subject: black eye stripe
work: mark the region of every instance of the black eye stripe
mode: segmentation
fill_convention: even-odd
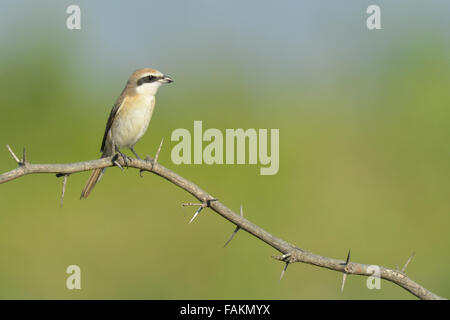
[[[159,77],[150,75],[141,78],[137,81],[137,85],[139,86],[145,83],[151,83],[159,80],[161,78]]]

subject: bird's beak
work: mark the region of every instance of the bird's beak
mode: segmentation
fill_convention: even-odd
[[[165,75],[164,74],[163,78],[160,79],[159,82],[164,83],[169,83],[173,82],[173,81],[169,76]]]

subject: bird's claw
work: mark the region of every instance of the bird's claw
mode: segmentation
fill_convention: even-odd
[[[126,155],[123,153],[119,151],[119,153],[122,158],[124,162],[126,167],[130,166],[129,165],[129,160],[132,158],[130,158]]]
[[[149,162],[153,161],[152,160],[151,157],[147,155],[144,160],[144,161]],[[142,173],[147,170],[141,169],[140,168],[139,174],[141,178],[143,177]]]
[[[123,168],[117,160],[118,160],[119,156],[121,157],[126,167],[128,168],[129,164],[129,162],[130,158],[122,152],[118,151],[115,155],[112,160],[113,163],[122,170],[123,170]]]

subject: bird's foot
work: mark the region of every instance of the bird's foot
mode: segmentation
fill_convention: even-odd
[[[144,160],[144,161],[152,163],[153,166],[152,158],[148,155],[147,155]],[[147,170],[141,169],[140,168],[139,174],[141,178],[143,177],[142,173]]]
[[[119,151],[118,151],[113,158],[113,163],[122,170],[123,170],[123,168],[117,160],[118,160],[119,156],[121,157],[124,163],[127,168],[129,167],[129,160],[132,160],[128,156],[123,153]]]
[[[129,161],[131,161],[131,158],[129,157],[125,154],[119,151],[119,153],[122,158],[124,162],[126,167],[130,166],[129,165]]]

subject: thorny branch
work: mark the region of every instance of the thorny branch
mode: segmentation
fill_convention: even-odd
[[[288,265],[296,262],[300,262],[344,273],[342,289],[347,275],[374,276],[369,264],[350,262],[350,251],[346,261],[339,260],[318,255],[299,248],[271,234],[243,217],[242,213],[239,215],[193,183],[161,165],[148,156],[145,160],[129,158],[127,166],[156,174],[188,192],[200,201],[199,208],[197,212],[206,207],[211,209],[237,226],[232,236],[239,230],[242,229],[271,246],[283,254],[282,256],[272,257],[285,263],[281,277],[283,277]],[[24,148],[22,161],[17,157],[9,146],[6,147],[18,165],[16,169],[0,174],[0,184],[16,179],[25,175],[39,173],[49,173],[64,177],[62,194],[64,195],[68,175],[75,173],[114,166],[113,157],[74,163],[62,164],[32,164],[27,161]],[[445,299],[433,293],[406,276],[405,270],[412,258],[412,255],[401,271],[379,266],[380,272],[380,278],[391,281],[421,299]],[[119,157],[115,160],[121,166],[125,165],[124,160]],[[161,149],[162,142],[157,153],[158,156]]]

